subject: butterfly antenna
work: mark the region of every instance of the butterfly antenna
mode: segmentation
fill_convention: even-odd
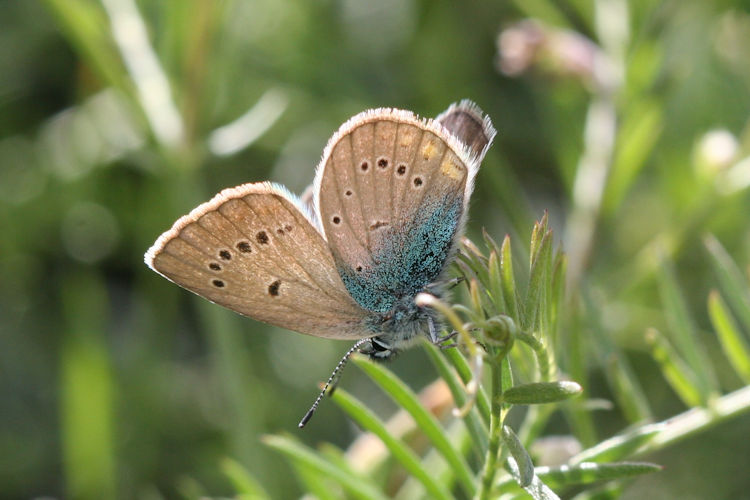
[[[322,399],[330,387],[330,394],[333,394],[340,378],[342,370],[346,365],[351,355],[359,349],[361,345],[370,341],[369,337],[358,341],[350,348],[337,364],[322,390],[310,408],[297,426],[302,429],[309,421],[312,417]]]

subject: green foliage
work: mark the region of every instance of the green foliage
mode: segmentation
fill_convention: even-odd
[[[0,450],[0,488],[7,497],[145,498],[292,498],[304,492],[319,498],[557,498],[675,497],[689,490],[696,497],[731,498],[750,487],[747,475],[734,473],[750,453],[745,437],[750,406],[750,228],[746,219],[750,198],[750,73],[745,48],[750,46],[750,15],[744,2],[591,0],[487,2],[207,0],[45,0],[0,3],[0,339]],[[304,431],[287,436],[309,404],[316,381],[324,378],[348,345],[287,334],[218,309],[161,279],[142,265],[143,251],[178,217],[226,186],[271,178],[301,193],[310,182],[325,141],[342,121],[365,108],[396,105],[431,117],[465,96],[488,112],[500,132],[477,178],[467,234],[453,270],[464,279],[451,297],[420,297],[457,333],[458,349],[424,345],[386,367],[359,360],[344,377],[341,388]]]
[[[458,353],[458,349],[449,349],[444,357],[436,346],[426,344],[427,350],[459,407],[454,412],[465,424],[463,432],[471,437],[473,452],[463,453],[450,442],[456,431],[444,428],[407,386],[383,366],[364,359],[356,359],[356,363],[411,419],[411,430],[405,432],[391,422],[381,420],[359,400],[339,388],[331,397],[362,428],[370,432],[384,444],[395,461],[388,468],[399,465],[421,484],[423,494],[431,498],[452,498],[451,491],[455,479],[467,498],[494,498],[508,483],[502,478],[509,473],[524,490],[536,499],[559,498],[536,473],[532,458],[510,425],[504,423],[513,407],[519,405],[548,405],[566,400],[581,393],[582,387],[573,381],[550,381],[556,370],[551,351],[546,346],[546,340],[557,327],[552,310],[560,307],[541,297],[553,297],[554,263],[563,260],[562,255],[552,251],[552,235],[545,218],[534,227],[530,248],[533,254],[529,262],[530,273],[524,289],[544,304],[516,309],[518,323],[537,326],[535,330],[524,332],[517,327],[514,319],[507,315],[505,296],[518,297],[521,293],[512,279],[500,295],[495,287],[484,288],[477,283],[499,283],[503,276],[513,276],[502,268],[513,261],[508,239],[501,250],[488,236],[489,257],[467,239],[457,265],[467,286],[471,307],[456,305],[452,308],[435,297],[422,295],[417,300],[444,313],[451,326],[459,332],[468,360]],[[618,460],[635,452],[646,440],[629,437],[604,443],[582,455],[589,461],[584,466],[571,457],[571,468],[555,469],[556,475],[544,468],[540,469],[556,479],[558,486],[624,478],[658,470],[657,466],[645,463],[597,465],[590,462],[612,457]],[[453,473],[438,479],[420,464],[420,460],[403,440],[415,432],[424,436]],[[535,357],[538,375],[544,382],[514,382],[509,361],[511,353],[524,348]],[[538,427],[552,415],[548,412],[527,412],[525,425]],[[465,455],[483,457],[476,470],[472,472]],[[347,477],[344,469],[335,476]],[[323,464],[326,458],[320,453],[319,460]],[[504,253],[504,259],[498,259],[499,251]],[[510,472],[503,471],[503,461]]]
[[[270,498],[262,486],[242,465],[235,461],[230,459],[226,459],[221,464],[222,471],[229,478],[238,497],[242,500],[266,500]]]

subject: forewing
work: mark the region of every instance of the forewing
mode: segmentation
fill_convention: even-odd
[[[282,187],[268,183],[244,184],[225,190],[177,221],[171,229],[160,236],[145,257],[146,263],[153,269],[177,284],[211,301],[261,321],[303,333],[328,338],[353,339],[372,335],[362,327],[365,311],[353,301],[336,270],[333,258],[324,239],[298,207],[290,194]]]
[[[358,304],[371,311],[387,312],[400,297],[415,295],[441,274],[463,221],[472,178],[479,167],[470,147],[456,139],[452,133],[435,121],[419,119],[409,112],[379,108],[356,116],[344,124],[330,141],[316,176],[316,204],[320,222],[345,285]]]

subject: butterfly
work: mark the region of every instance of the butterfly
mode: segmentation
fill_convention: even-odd
[[[466,222],[468,205],[479,166],[496,133],[490,120],[471,100],[455,103],[435,119],[421,119],[409,111],[385,108],[364,111],[345,122],[327,143],[311,189],[299,199],[282,185],[268,182],[250,183],[224,190],[176,221],[144,255],[147,266],[187,290],[236,312],[267,323],[317,337],[357,340],[340,362],[299,427],[305,426],[329,386],[334,387],[337,377],[350,355],[357,351],[376,359],[387,359],[426,334],[433,343],[440,343],[434,310],[416,305],[415,298],[421,291],[440,296],[446,287],[445,271],[454,256]]]

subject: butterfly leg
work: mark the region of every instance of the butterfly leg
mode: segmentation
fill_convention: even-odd
[[[430,293],[439,297],[445,289],[451,290],[461,283],[467,279],[459,275],[459,277],[457,277],[434,283],[425,287],[425,290]]]
[[[462,276],[459,276],[446,281],[446,286],[449,290],[454,288],[466,279]]]
[[[438,333],[433,320],[431,317],[428,317],[428,326],[430,338],[430,341],[441,349],[446,349],[455,347],[458,345],[455,341],[449,344],[442,344],[442,342],[455,338],[458,332],[454,330],[454,331],[444,336],[440,336]]]

